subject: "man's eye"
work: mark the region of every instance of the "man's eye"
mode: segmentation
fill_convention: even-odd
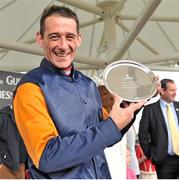
[[[57,36],[51,36],[50,39],[54,41],[56,41],[60,38]]]
[[[73,36],[67,36],[66,38],[69,40],[74,40],[76,38]]]

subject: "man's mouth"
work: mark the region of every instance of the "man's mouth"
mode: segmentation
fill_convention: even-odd
[[[61,57],[65,57],[69,55],[71,53],[56,53],[55,52],[56,56]]]
[[[72,51],[70,50],[64,51],[54,50],[53,52],[56,56],[61,57],[65,57],[69,55]]]

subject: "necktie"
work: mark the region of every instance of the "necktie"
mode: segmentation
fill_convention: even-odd
[[[173,150],[175,154],[179,155],[179,130],[177,128],[176,122],[173,115],[170,104],[167,104],[167,116],[170,129],[172,141],[173,146]]]

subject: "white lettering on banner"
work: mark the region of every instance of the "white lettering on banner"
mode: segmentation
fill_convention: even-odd
[[[8,91],[0,90],[0,98],[3,99],[11,99],[13,94],[12,91]]]
[[[0,84],[3,84],[3,80],[0,80]]]
[[[6,79],[7,84],[10,85],[15,85],[16,86],[20,80],[22,78],[15,78],[12,76],[7,76]]]

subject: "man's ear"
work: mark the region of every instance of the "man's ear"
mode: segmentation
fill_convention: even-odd
[[[42,36],[39,31],[38,33],[37,31],[36,36],[36,41],[39,45],[40,47],[44,48],[44,41]]]
[[[159,91],[160,95],[163,95],[165,90],[162,88],[161,87]]]
[[[78,35],[77,47],[80,47],[82,40],[82,34],[80,32]]]

